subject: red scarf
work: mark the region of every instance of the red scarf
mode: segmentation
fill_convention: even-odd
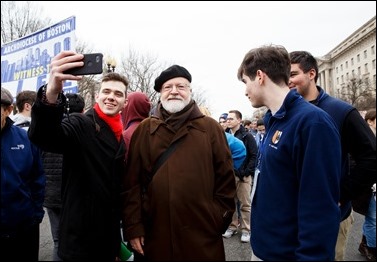
[[[123,127],[121,119],[121,115],[119,114],[112,116],[107,115],[103,113],[98,104],[97,102],[94,106],[94,109],[101,119],[105,121],[110,127],[114,133],[119,142],[122,134]]]

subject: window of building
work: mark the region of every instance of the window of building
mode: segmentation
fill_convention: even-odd
[[[368,58],[367,57],[367,50],[364,50],[364,59]]]
[[[371,49],[371,54],[374,55],[375,53],[375,46],[372,46]]]
[[[368,63],[365,63],[364,67],[365,71],[365,73],[368,73]]]
[[[351,58],[351,66],[355,65],[354,64],[354,58]]]
[[[338,75],[338,67],[336,67],[336,72]]]
[[[372,60],[372,69],[376,69],[376,60],[374,60],[376,59]]]
[[[347,70],[348,66],[348,61],[346,61],[345,63],[345,67]]]
[[[343,64],[341,64],[340,67],[341,69],[339,70],[343,71]]]
[[[358,75],[361,76],[361,67],[358,67]]]
[[[354,79],[355,75],[355,70],[352,70],[352,76]]]
[[[339,77],[337,77],[336,81],[337,79],[337,85],[339,85]]]
[[[344,81],[344,77],[345,76],[341,75],[341,82],[343,85]]]
[[[360,62],[360,54],[358,54],[357,57],[357,62]]]
[[[346,75],[346,79],[348,82],[349,78],[349,73],[347,71]]]

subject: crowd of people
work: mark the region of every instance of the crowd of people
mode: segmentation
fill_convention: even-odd
[[[352,212],[357,212],[365,216],[359,248],[360,253],[370,261],[375,260],[376,246],[376,137],[376,112],[374,107],[363,118],[355,107],[328,94],[317,84],[318,66],[315,58],[307,51],[288,52],[283,46],[267,45],[252,49],[246,53],[237,71],[237,78],[245,84],[245,93],[253,108],[267,107],[264,117],[243,120],[242,113],[235,108],[226,110],[218,119],[213,118],[208,110],[193,99],[191,83],[193,79],[189,71],[183,66],[173,65],[163,70],[154,82],[154,89],[159,95],[158,103],[153,105],[146,94],[141,92],[128,92],[129,80],[123,75],[113,72],[103,74],[93,107],[85,112],[85,100],[77,94],[65,94],[63,90],[64,80],[78,81],[83,78],[63,72],[82,65],[83,55],[72,51],[63,51],[52,59],[48,82],[36,91],[22,91],[14,98],[8,90],[1,86],[1,139],[2,147],[1,184],[1,259],[9,261],[20,259],[38,261],[39,241],[39,227],[46,209],[51,225],[51,234],[54,242],[53,261],[97,260],[120,261],[121,242],[126,242],[136,261],[164,260],[169,261],[225,261],[224,238],[230,238],[240,232],[240,243],[249,243],[252,261],[275,260],[344,260],[345,250],[353,220]],[[19,112],[13,115],[15,103]]]

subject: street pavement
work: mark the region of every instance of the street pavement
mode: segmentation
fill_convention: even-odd
[[[365,217],[354,212],[353,214],[355,221],[352,227],[347,246],[346,252],[345,261],[366,261],[365,257],[361,256],[358,251],[358,247],[362,236],[362,225]],[[251,258],[250,243],[242,243],[240,240],[241,232],[228,239],[224,239],[225,250],[226,256],[226,261],[250,261]],[[52,261],[52,254],[53,244],[50,229],[49,221],[47,213],[46,213],[41,225],[40,244],[40,250],[39,261]]]
[[[355,220],[351,229],[345,255],[344,261],[366,261],[365,257],[361,256],[358,250],[359,245],[362,235],[362,225],[365,217],[355,212],[353,214]],[[226,256],[226,261],[250,261],[251,257],[250,243],[243,243],[240,241],[241,233],[240,230],[237,234],[228,239],[224,239],[225,248]]]

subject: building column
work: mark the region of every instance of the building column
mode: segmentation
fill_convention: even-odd
[[[324,74],[322,71],[319,76],[319,81],[320,79],[319,83],[319,87],[320,85],[326,92],[326,88],[324,80]]]
[[[334,94],[334,88],[332,85],[331,87],[330,78],[329,70],[327,68],[325,71],[325,79],[324,79],[325,81],[326,91],[329,95],[333,96]]]

